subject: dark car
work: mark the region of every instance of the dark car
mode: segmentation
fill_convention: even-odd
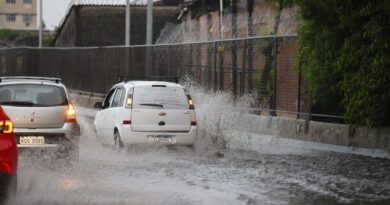
[[[17,177],[17,169],[18,155],[17,148],[13,131],[13,124],[8,117],[4,112],[0,105],[0,204],[4,203],[9,193],[16,193]]]

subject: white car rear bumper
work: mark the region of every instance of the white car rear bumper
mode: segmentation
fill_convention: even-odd
[[[137,132],[131,131],[131,127],[130,126],[126,126],[124,127],[123,128],[123,132],[121,135],[121,139],[124,144],[164,144],[187,145],[193,145],[195,141],[197,133],[197,129],[196,126],[192,126],[190,132],[185,133],[179,132]],[[167,138],[170,138],[169,142],[162,142],[154,141],[153,137],[154,138],[157,138],[163,136]]]

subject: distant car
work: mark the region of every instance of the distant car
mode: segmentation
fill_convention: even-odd
[[[133,144],[164,144],[193,145],[196,137],[197,124],[195,111],[193,102],[189,94],[182,85],[173,83],[153,81],[129,81],[114,85],[106,95],[103,101],[95,104],[95,108],[102,109],[95,115],[94,125],[98,136],[104,143],[113,144],[116,149],[121,149],[124,145]]]
[[[74,107],[70,100],[66,87],[61,83],[61,79],[56,78],[13,76],[15,77],[0,77],[0,104],[5,112],[14,123],[14,131],[18,148],[29,149],[41,148],[48,149],[56,149],[57,153],[64,158],[71,160],[78,158],[78,153],[80,129],[77,123]]]
[[[3,204],[6,199],[9,192],[16,192],[17,170],[18,155],[13,130],[13,124],[0,106],[0,204]]]

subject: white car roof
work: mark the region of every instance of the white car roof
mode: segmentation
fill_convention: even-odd
[[[138,87],[145,86],[160,85],[164,85],[168,87],[177,87],[184,88],[184,86],[180,85],[180,84],[168,82],[160,81],[127,81],[129,82],[124,82],[116,84],[115,86],[117,86],[121,85],[127,87]]]

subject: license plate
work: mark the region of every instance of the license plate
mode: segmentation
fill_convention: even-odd
[[[159,143],[172,143],[172,140],[171,136],[163,135],[158,135],[154,136],[149,136],[152,142]]]
[[[45,138],[42,136],[23,136],[19,138],[19,144],[24,145],[40,145],[45,144]]]

